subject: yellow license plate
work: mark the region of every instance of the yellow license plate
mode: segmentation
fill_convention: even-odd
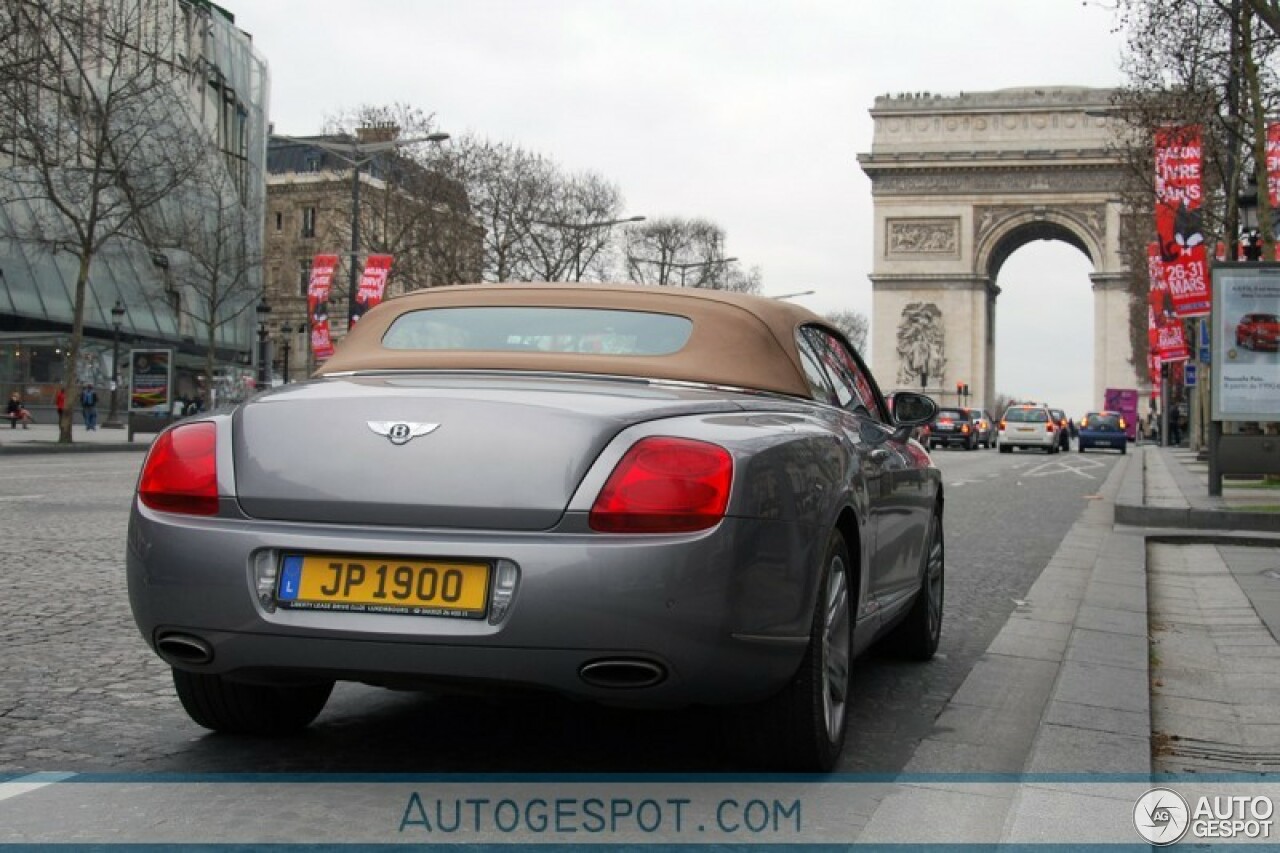
[[[276,599],[281,606],[296,609],[389,613],[436,616],[479,617],[484,615],[489,595],[489,564],[481,562],[412,559],[326,554],[286,554],[282,560]]]

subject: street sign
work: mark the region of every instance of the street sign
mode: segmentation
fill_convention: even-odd
[[[1193,363],[1186,363],[1184,366],[1184,384],[1188,387],[1194,387],[1197,383],[1197,365]]]

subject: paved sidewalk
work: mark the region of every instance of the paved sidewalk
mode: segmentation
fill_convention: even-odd
[[[109,429],[101,427],[89,432],[77,421],[72,428],[72,443],[68,445],[58,445],[59,431],[55,423],[32,423],[28,429],[0,424],[0,455],[16,453],[46,453],[132,451],[145,451],[156,436],[151,433],[135,433],[133,444],[128,441],[128,429]]]
[[[1254,773],[1280,770],[1280,513],[1268,510],[1280,501],[1280,491],[1227,485],[1221,498],[1207,496],[1207,469],[1190,451],[1146,445],[1130,448],[1066,538],[1022,602],[944,710],[906,768],[907,773],[1011,774],[978,786],[950,780],[905,780],[877,807],[857,840],[862,843],[981,842],[1029,843],[1061,841],[1064,826],[1089,826],[1093,838],[1134,838],[1132,788],[1079,784],[1083,779],[1150,778],[1153,773]]]

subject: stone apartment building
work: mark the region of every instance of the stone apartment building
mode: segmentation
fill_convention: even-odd
[[[362,127],[355,136],[271,137],[268,149],[264,266],[266,300],[271,309],[267,325],[275,376],[284,376],[285,337],[289,338],[289,378],[301,379],[315,367],[308,340],[307,290],[314,255],[335,253],[340,258],[333,279],[331,330],[335,342],[344,337],[350,277],[354,190],[351,160],[359,161],[359,235],[356,273],[358,277],[368,254],[390,254],[394,258],[385,298],[421,288],[480,281],[483,229],[472,216],[465,189],[458,183],[390,150],[373,155],[360,152],[360,146],[395,140],[397,127]]]

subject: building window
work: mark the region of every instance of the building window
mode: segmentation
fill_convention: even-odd
[[[309,283],[311,273],[312,259],[304,259],[299,261],[299,295],[305,297],[308,295]]]
[[[305,238],[315,237],[316,211],[315,207],[307,207],[303,209],[302,227],[301,236]]]
[[[278,232],[282,231],[283,227],[283,211],[275,211],[275,230]]]

